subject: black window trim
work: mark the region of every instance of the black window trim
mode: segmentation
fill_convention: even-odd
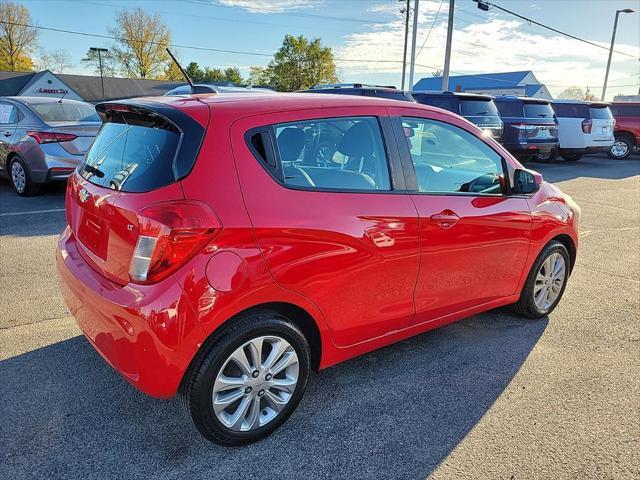
[[[408,186],[406,192],[417,195],[444,196],[485,197],[491,197],[495,198],[504,197],[530,197],[531,195],[516,194],[512,192],[508,167],[508,163],[505,157],[489,143],[477,136],[473,132],[453,123],[439,119],[413,115],[393,115],[389,118],[393,124],[396,137],[396,142],[399,146],[406,185]],[[420,192],[418,187],[417,178],[410,150],[405,142],[403,148],[400,140],[404,139],[404,131],[402,125],[402,118],[413,118],[443,123],[460,129],[472,135],[486,145],[500,157],[505,187],[505,191],[498,193],[464,192]]]
[[[326,117],[317,117],[300,119],[289,122],[282,122],[254,127],[246,131],[244,135],[245,144],[262,167],[281,187],[292,190],[314,192],[337,193],[374,194],[407,194],[402,166],[400,164],[401,156],[393,134],[393,127],[389,117],[385,115],[367,114],[357,114],[353,115],[342,115]],[[318,187],[307,187],[285,183],[282,165],[277,147],[274,125],[282,123],[290,123],[311,121],[330,120],[346,118],[359,118],[374,118],[378,123],[384,151],[385,151],[390,184],[390,190],[364,189],[353,189]],[[270,167],[253,146],[250,138],[257,133],[267,133],[271,146],[271,151],[275,158],[276,168]],[[267,151],[267,145],[264,150]]]

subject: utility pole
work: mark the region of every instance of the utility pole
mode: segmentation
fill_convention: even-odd
[[[408,86],[409,90],[413,90],[413,84],[415,64],[416,45],[417,41],[418,18],[419,4],[419,0],[415,0],[414,4],[413,21],[412,44],[411,57],[409,79],[409,84]]]
[[[620,13],[631,13],[635,12],[631,9],[624,9],[622,10],[617,10],[616,12],[612,36],[610,48],[606,70],[603,88],[602,90],[601,101],[604,101],[605,97],[610,67],[613,50],[616,34],[618,19]]]
[[[451,58],[452,38],[453,31],[454,25],[453,26],[454,14],[455,0],[449,0],[448,25],[444,67],[442,79],[442,90],[446,92],[449,88],[449,82],[450,62]]]
[[[99,66],[101,82],[102,92],[102,101],[106,100],[105,96],[104,79],[103,70],[103,66],[101,57],[101,53],[107,53],[109,49],[102,48],[92,47],[91,46],[90,51],[95,52],[97,52],[99,61]]]
[[[409,20],[410,10],[410,0],[406,0],[405,13],[405,21],[404,44],[403,59],[402,74],[401,89],[404,90],[405,88],[406,66],[407,49],[408,41]]]

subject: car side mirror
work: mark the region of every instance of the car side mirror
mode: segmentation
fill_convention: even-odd
[[[535,171],[526,169],[516,169],[514,173],[514,183],[512,187],[512,192],[516,194],[531,194],[537,192],[540,188],[543,181],[543,178],[541,174]]]

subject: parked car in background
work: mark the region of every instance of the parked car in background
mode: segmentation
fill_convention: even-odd
[[[194,87],[196,87],[199,94],[208,93],[237,93],[260,92],[265,93],[274,91],[270,89],[262,87],[250,87],[228,86],[223,86],[208,84],[195,84]],[[192,93],[190,85],[186,84],[174,88],[166,92],[163,96],[171,96],[188,95]]]
[[[560,301],[576,258],[579,209],[569,196],[517,162],[504,148],[457,115],[420,104],[364,97],[301,94],[255,95],[228,97],[217,95],[109,102],[96,106],[105,123],[84,160],[67,182],[66,227],[58,239],[56,261],[63,297],[83,332],[101,355],[133,385],[150,395],[167,399],[178,393],[198,430],[209,440],[226,445],[241,445],[261,439],[279,427],[292,413],[303,395],[310,370],[323,368],[476,313],[507,304],[527,318],[546,318]],[[324,130],[337,131],[335,154],[322,165],[307,161],[305,139]]]
[[[558,133],[557,122],[550,101],[536,98],[509,96],[499,96],[494,99],[504,125],[502,143],[512,154],[524,161],[531,160],[539,154],[550,152],[558,147]]]
[[[623,159],[628,157],[634,149],[640,147],[640,102],[615,102],[611,104],[610,108],[615,120],[614,137],[614,142],[608,153],[609,157],[615,159]]]
[[[427,92],[413,91],[411,93],[416,102],[441,108],[457,114],[465,118],[475,124],[488,136],[500,142],[503,130],[503,122],[500,117],[492,96],[469,93],[448,92]]]
[[[93,141],[101,125],[101,120],[92,104],[73,100],[39,97],[1,97],[0,102],[0,175],[7,177],[16,193],[24,196],[36,194],[42,184],[55,181],[65,181],[80,162]]]
[[[551,162],[555,160],[558,154],[566,161],[573,162],[580,160],[585,153],[608,152],[614,142],[613,132],[615,122],[607,103],[599,102],[589,102],[577,100],[554,100],[552,104],[558,123],[558,131],[559,147],[548,152],[540,153],[537,158],[540,162]]]
[[[397,89],[396,87],[356,83],[351,84],[325,84],[317,85],[308,90],[301,91],[298,93],[323,93],[349,95],[353,95],[366,96],[382,98],[411,102],[415,101],[409,92]]]

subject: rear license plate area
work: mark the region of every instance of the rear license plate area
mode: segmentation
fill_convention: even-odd
[[[105,261],[107,256],[107,252],[109,233],[109,227],[108,222],[86,211],[83,214],[78,233],[78,238],[86,248]]]

